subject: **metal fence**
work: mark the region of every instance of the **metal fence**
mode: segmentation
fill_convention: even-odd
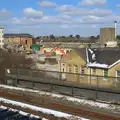
[[[120,78],[114,77],[106,77],[108,78],[101,76],[88,75],[82,74],[68,73],[64,73],[53,71],[48,71],[38,70],[40,71],[35,70],[19,69],[6,69],[6,83],[9,84],[16,84],[14,85],[21,84],[20,81],[24,80],[29,83],[30,83],[30,86],[34,86],[35,83],[37,83],[41,82],[51,84],[64,85],[74,87],[84,88],[89,89],[100,90],[120,93]],[[24,81],[22,84],[24,86]]]

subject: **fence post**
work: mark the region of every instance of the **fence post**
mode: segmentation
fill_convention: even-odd
[[[44,69],[44,81],[46,81],[46,71]]]
[[[72,85],[72,97],[74,97],[74,87]]]
[[[96,97],[95,95],[96,99],[98,99],[98,84],[99,80],[98,82],[98,76],[96,76],[97,78],[96,90]]]
[[[19,79],[19,67],[17,70],[17,83],[16,83],[18,87],[19,82],[18,77]]]

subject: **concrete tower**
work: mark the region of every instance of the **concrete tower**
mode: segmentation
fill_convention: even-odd
[[[100,31],[100,42],[103,47],[105,43],[106,44],[109,42],[113,43],[113,41],[114,43],[116,38],[115,35],[115,28],[101,28]]]

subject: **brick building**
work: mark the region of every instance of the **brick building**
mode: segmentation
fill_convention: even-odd
[[[32,35],[28,34],[4,34],[4,43],[7,44],[17,44],[26,45],[30,47],[32,45],[33,37]]]

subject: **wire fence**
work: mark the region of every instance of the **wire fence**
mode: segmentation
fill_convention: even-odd
[[[55,84],[68,86],[82,88],[88,89],[101,90],[105,91],[112,92],[120,93],[120,77],[107,77],[91,75],[80,74],[70,73],[64,73],[53,71],[48,71],[38,70],[40,71],[35,70],[19,69],[6,69],[6,83],[9,84],[16,84],[14,85],[20,84],[25,85],[24,82],[20,82],[23,80],[24,80],[28,83],[33,87],[36,84],[40,82],[51,84]]]

